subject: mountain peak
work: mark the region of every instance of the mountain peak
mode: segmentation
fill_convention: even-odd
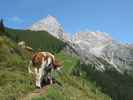
[[[57,38],[60,39],[67,41],[69,40],[69,38],[68,34],[64,32],[64,30],[62,26],[58,21],[56,18],[56,17],[49,15],[48,16],[44,18],[33,24],[30,28],[30,30],[37,31],[47,31],[52,35]]]
[[[43,23],[50,24],[55,24],[59,26],[60,26],[62,25],[58,22],[56,17],[49,15],[46,17],[45,17],[36,23],[40,23],[45,24]]]

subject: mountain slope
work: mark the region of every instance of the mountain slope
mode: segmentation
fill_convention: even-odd
[[[6,31],[8,35],[8,37],[9,37],[14,40],[18,42],[20,41],[24,41],[35,50],[41,49],[45,51],[54,52],[52,53],[59,52],[65,45],[65,43],[49,34],[48,32],[44,31],[39,31],[39,32],[37,31],[23,30],[7,29]]]
[[[75,67],[76,72],[85,74],[82,76],[87,80],[91,80],[97,83],[95,84],[100,87],[103,92],[107,94],[114,100],[132,100],[133,96],[132,94],[133,90],[133,59],[133,49],[132,45],[127,44],[123,44],[115,41],[105,34],[104,33],[100,33],[100,35],[96,32],[86,32],[84,35],[84,32],[77,35],[79,36],[72,42],[68,42],[68,43],[65,50],[66,51],[72,54],[74,53],[76,55],[80,56],[80,58],[82,62],[78,67]]]
[[[102,32],[83,32],[76,34],[76,35],[75,39],[71,42],[68,42],[69,47],[72,47],[70,48],[66,48],[69,50],[66,50],[72,52],[72,48],[73,50],[73,52],[80,56],[82,61],[87,64],[93,64],[97,65],[96,67],[98,71],[103,71],[107,69],[115,68],[119,73],[124,73],[126,70],[129,74],[133,72],[133,66],[132,68],[133,63],[133,59],[132,61],[133,55],[133,49],[131,45],[126,44],[122,44],[114,40],[109,36],[106,34]],[[104,64],[107,64],[111,66],[107,66]]]
[[[87,65],[81,64],[79,66],[74,68],[74,73],[77,77],[78,76],[77,72],[80,73],[81,73],[81,77],[89,81],[91,80],[91,81],[96,83],[96,87],[97,85],[100,89],[100,91],[104,92],[104,93],[109,95],[112,99],[113,100],[132,100],[133,96],[132,94],[133,92],[133,76],[128,75],[126,72],[124,74],[120,74],[119,72],[114,69],[108,69],[103,72],[99,71],[93,66],[96,66],[91,64]],[[106,66],[108,66],[107,64]]]

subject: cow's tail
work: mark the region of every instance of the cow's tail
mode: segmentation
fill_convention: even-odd
[[[28,66],[28,71],[31,75],[33,73],[31,69],[32,63],[32,61],[30,59]]]

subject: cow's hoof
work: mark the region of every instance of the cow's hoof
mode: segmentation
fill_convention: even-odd
[[[41,87],[36,86],[37,89],[41,89]]]
[[[43,87],[41,86],[37,86],[36,84],[36,88],[41,89]]]

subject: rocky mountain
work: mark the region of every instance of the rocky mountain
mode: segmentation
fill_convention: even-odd
[[[89,50],[87,51],[97,56],[101,55],[101,52],[104,47],[112,42],[112,38],[107,34],[100,32],[79,32],[78,34],[77,32],[73,40],[73,42],[74,44],[79,46],[81,48],[79,49],[85,50]]]
[[[57,21],[56,17],[50,16],[51,15],[47,16],[48,17],[44,18],[37,22],[33,24],[30,28],[30,30],[37,31],[48,31],[50,34],[59,39],[61,39],[65,41],[68,41],[69,39],[69,37],[67,33],[65,32],[64,31],[64,30],[61,24]]]
[[[114,40],[107,34],[103,32],[79,32],[78,34],[77,32],[73,40],[73,41],[68,43],[67,50],[73,52],[79,56],[84,63],[89,64],[94,64],[96,65],[96,69],[102,71],[109,69],[113,69],[112,68],[116,70],[120,73],[122,73],[126,72],[131,73],[133,70],[133,47],[132,45],[124,44],[118,42]]]

